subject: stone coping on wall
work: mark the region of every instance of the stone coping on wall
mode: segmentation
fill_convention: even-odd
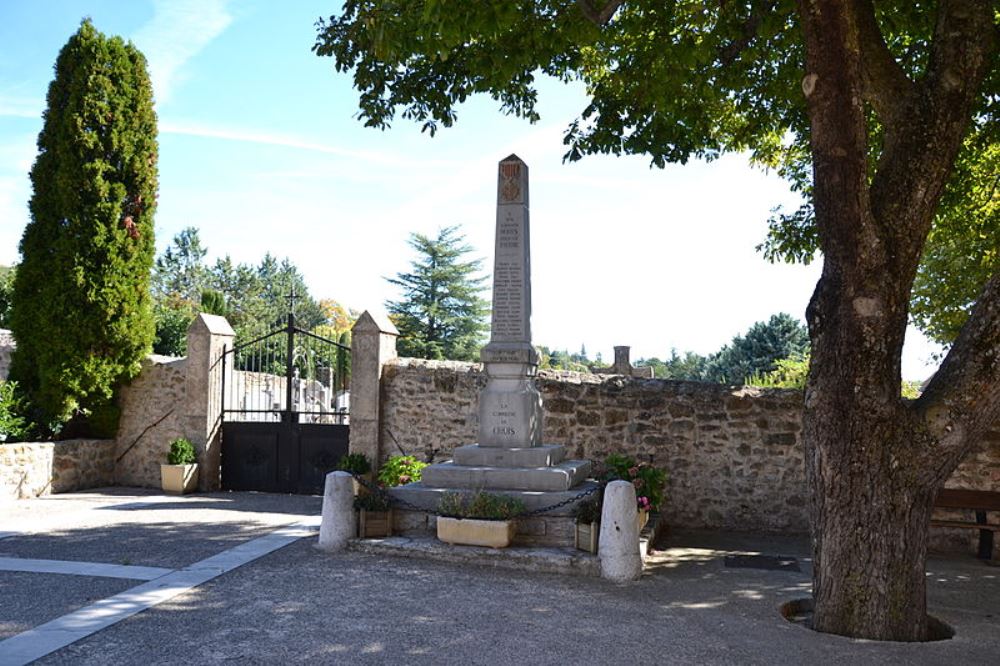
[[[53,442],[29,442],[0,444],[0,501],[46,495],[114,485],[115,440],[91,439],[73,439]]]

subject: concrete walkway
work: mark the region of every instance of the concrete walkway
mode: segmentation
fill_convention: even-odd
[[[5,664],[2,640],[61,620],[110,598],[106,606],[117,607],[140,587],[157,583],[101,575],[166,569],[169,577],[184,574],[187,588],[41,658],[41,664],[314,663],[555,664],[573,663],[742,664],[796,663],[905,664],[995,664],[1000,653],[1000,569],[981,563],[972,556],[936,557],[929,562],[928,584],[931,612],[957,629],[955,639],[922,645],[874,643],[818,634],[784,621],[777,611],[782,602],[809,595],[809,574],[805,539],[689,532],[670,536],[640,582],[620,587],[597,579],[462,566],[361,553],[325,554],[315,549],[308,522],[319,512],[319,498],[245,494],[218,494],[179,498],[119,490],[22,501],[0,507],[0,530],[17,533],[0,541],[0,664]],[[725,555],[759,553],[796,557],[802,571],[726,568]],[[233,553],[256,551],[261,539],[287,539],[287,544],[238,564]],[[213,557],[229,561],[230,569],[214,559],[214,576],[200,582],[190,572],[204,570]],[[63,573],[67,561],[80,563],[80,573]],[[28,571],[12,571],[11,560],[20,558]]]

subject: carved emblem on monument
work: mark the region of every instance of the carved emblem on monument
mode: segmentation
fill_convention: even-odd
[[[520,177],[521,179],[521,164],[514,162],[505,162],[500,165],[501,182],[500,187],[500,194],[501,202],[515,202],[519,201],[521,194]]]

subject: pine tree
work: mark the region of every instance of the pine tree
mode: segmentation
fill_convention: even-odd
[[[139,362],[150,349],[154,331],[149,290],[154,247],[153,219],[157,189],[157,131],[151,84],[143,54],[119,37],[105,38],[87,18],[62,49],[55,64],[55,77],[49,88],[43,128],[38,138],[38,155],[30,174],[33,187],[29,220],[20,244],[22,259],[15,278],[11,326],[18,342],[11,374],[27,392],[40,418],[48,423],[90,414],[90,430],[96,434],[114,434],[113,397],[116,386],[138,373]]]
[[[434,359],[475,360],[488,327],[485,320],[489,306],[479,295],[484,289],[485,277],[474,277],[481,269],[482,260],[462,261],[473,248],[464,243],[464,236],[458,233],[458,227],[447,227],[440,230],[436,238],[432,239],[420,234],[412,233],[408,244],[418,253],[418,258],[411,262],[411,273],[398,273],[396,278],[386,280],[402,289],[402,301],[386,301],[386,306],[400,333],[398,348],[401,356]]]

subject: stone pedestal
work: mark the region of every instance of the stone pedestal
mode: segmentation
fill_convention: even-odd
[[[528,189],[528,167],[513,154],[499,164],[491,339],[480,353],[488,381],[479,398],[479,441],[456,450],[452,461],[427,467],[422,471],[422,482],[393,490],[394,495],[433,511],[444,492],[471,492],[485,490],[520,498],[529,510],[543,508],[574,497],[591,487],[583,485],[591,471],[590,461],[565,460],[565,449],[558,445],[544,445],[542,441],[543,420],[542,397],[535,384],[539,356],[531,343],[531,300]],[[567,523],[575,508],[573,503],[551,513]],[[572,545],[572,530],[566,529],[565,536],[565,545]]]

